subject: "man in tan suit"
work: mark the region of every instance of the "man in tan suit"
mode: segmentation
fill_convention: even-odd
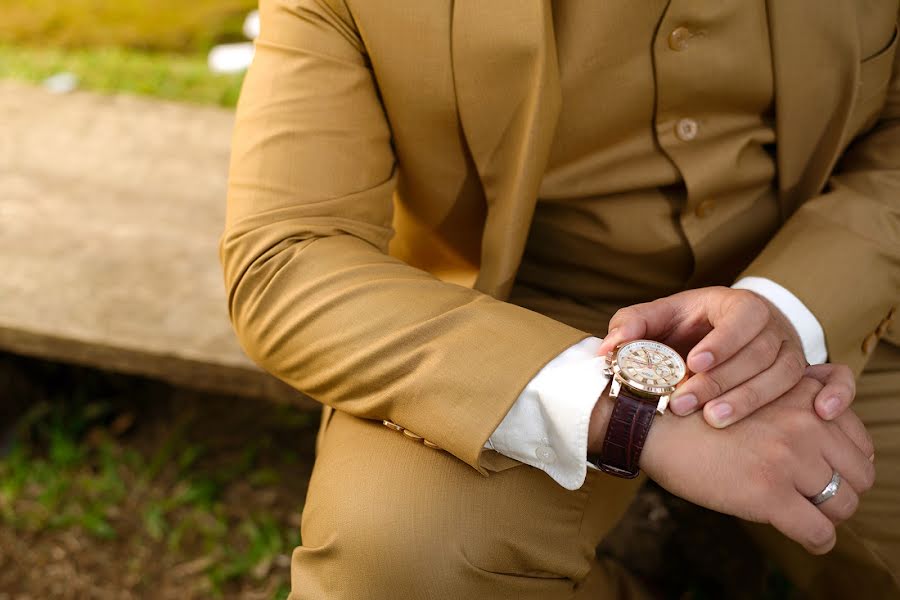
[[[591,357],[624,340],[650,336],[675,344],[696,372],[681,390],[681,415],[655,419],[639,466],[663,486],[694,502],[765,525],[754,530],[762,543],[814,597],[896,597],[900,572],[900,335],[890,327],[900,288],[900,83],[896,65],[897,0],[814,2],[807,0],[701,3],[686,0],[598,3],[581,0],[440,0],[262,0],[260,36],[238,109],[222,255],[232,321],[245,350],[264,368],[325,405],[302,527],[303,543],[294,553],[292,598],[614,597],[624,594],[618,569],[593,560],[593,549],[626,508],[638,484],[587,467],[583,458],[602,438],[610,410]],[[837,496],[816,507],[805,499],[823,488],[833,470],[845,477]],[[821,364],[825,357],[857,375],[856,399],[842,367]],[[878,454],[878,481],[872,486],[871,439]],[[517,437],[539,420],[533,444]]]

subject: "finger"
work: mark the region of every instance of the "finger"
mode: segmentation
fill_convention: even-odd
[[[858,508],[859,502],[859,495],[849,483],[842,481],[835,495],[817,505],[813,505],[833,523],[838,524],[851,518]],[[830,476],[817,492],[809,495],[813,496],[823,491],[826,486],[830,483]]]
[[[687,365],[695,372],[700,373],[724,362],[732,357],[758,335],[770,322],[771,312],[764,300],[752,292],[733,290],[728,300],[720,304],[717,308],[710,310],[709,317],[712,329],[688,354]]]
[[[823,449],[825,458],[842,477],[844,481],[840,487],[839,491],[846,487],[851,487],[857,493],[864,493],[870,490],[875,481],[875,466],[868,458],[868,454],[863,453],[838,427],[830,428],[833,442]]]
[[[646,338],[658,339],[665,336],[663,334],[674,326],[677,317],[675,308],[668,298],[662,298],[651,302],[633,305],[619,310],[612,317],[609,324],[609,331],[598,349],[598,355],[605,355],[623,342]]]
[[[800,493],[794,492],[783,498],[774,499],[778,502],[774,512],[769,520],[770,524],[787,536],[804,546],[809,553],[816,554],[825,554],[833,548],[836,540],[835,524]]]
[[[688,379],[674,394],[669,405],[675,414],[686,415],[714,399],[763,372],[774,364],[780,350],[781,342],[773,330],[768,327],[733,357],[717,367],[703,373],[697,374]]]
[[[852,410],[848,410],[836,418],[832,421],[850,440],[870,462],[874,461],[875,450],[874,443],[871,436],[859,418]]]
[[[808,499],[821,493],[830,482],[835,471],[843,475],[840,467],[830,462],[824,454],[813,465],[809,465],[797,472],[796,486],[798,492]],[[855,512],[858,505],[858,495],[853,487],[845,481],[839,485],[836,495],[826,501],[814,506],[834,523],[838,523],[847,519]],[[833,444],[840,445],[840,440],[832,439]],[[845,439],[842,443],[846,446],[850,443]]]
[[[819,380],[825,386],[817,396],[814,403],[817,414],[825,420],[831,420],[843,413],[854,400],[856,391],[855,379],[852,371],[848,366],[841,364],[822,364],[806,367],[806,375]]]
[[[782,345],[772,366],[747,381],[706,404],[703,409],[705,420],[714,427],[723,428],[740,420],[793,389],[803,377],[805,361],[787,345]]]

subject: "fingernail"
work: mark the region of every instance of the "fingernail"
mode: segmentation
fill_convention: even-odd
[[[676,396],[672,398],[671,405],[673,412],[683,416],[688,414],[694,410],[698,404],[698,401],[695,395],[686,392],[685,394]]]
[[[710,415],[717,426],[723,426],[727,424],[727,420],[733,413],[733,409],[731,405],[725,402],[714,405],[710,410]]]
[[[874,463],[875,458],[875,454],[873,453],[869,458],[870,462]]]
[[[691,370],[697,373],[702,372],[709,368],[714,363],[714,356],[709,352],[704,352],[695,356],[691,361]]]
[[[840,407],[840,400],[837,396],[832,396],[823,401],[823,409],[825,413],[827,418],[831,418],[836,415]]]

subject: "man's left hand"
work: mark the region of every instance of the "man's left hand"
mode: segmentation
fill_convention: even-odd
[[[798,334],[784,314],[765,298],[751,291],[720,287],[708,287],[683,292],[653,301],[620,309],[611,319],[608,333],[598,351],[602,356],[623,342],[644,338],[658,340],[673,347],[687,357],[687,367],[692,374],[672,396],[670,407],[675,414],[686,415],[702,407],[706,421],[716,427],[725,427],[741,419],[792,389],[805,374],[821,381],[824,386],[815,399],[815,409],[821,418],[831,420],[843,413],[853,400],[855,393],[854,376],[844,364],[808,366]]]

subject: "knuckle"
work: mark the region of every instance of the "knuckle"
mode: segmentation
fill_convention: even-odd
[[[848,365],[842,364],[836,364],[833,373],[833,377],[838,380],[837,383],[846,387],[849,393],[851,400],[855,397],[856,389],[856,383],[854,374],[852,370]]]
[[[783,363],[786,374],[794,381],[799,381],[803,378],[806,366],[805,358],[799,352],[786,352],[783,356]],[[811,378],[807,378],[819,385],[821,389],[821,384],[817,381]]]
[[[767,322],[771,314],[767,305],[763,299],[755,293],[748,290],[738,290],[741,292],[737,299],[737,306],[745,313],[747,317],[755,321],[762,321]]]
[[[631,307],[625,307],[620,309],[616,311],[610,320],[610,325],[613,327],[626,320],[627,320]]]
[[[777,437],[769,442],[765,447],[765,454],[759,458],[758,472],[763,486],[767,489],[776,489],[782,487],[788,476],[787,465],[792,464],[794,452],[789,441],[786,437]]]
[[[863,468],[863,472],[861,476],[861,484],[862,488],[859,492],[867,492],[873,488],[876,480],[876,470],[874,464],[867,462]]]
[[[834,537],[834,528],[832,524],[828,523],[824,523],[811,527],[807,537],[809,545],[817,550],[828,550]]]
[[[702,400],[709,400],[720,396],[725,390],[725,386],[721,379],[721,374],[714,372],[699,375],[701,385],[698,390],[698,398]]]
[[[839,502],[833,510],[837,518],[841,520],[847,520],[856,512],[859,502],[857,494],[848,493],[839,499],[835,498],[831,500]]]
[[[790,439],[794,439],[807,433],[817,425],[818,421],[818,417],[808,410],[794,409],[787,413],[783,419],[783,423],[786,429],[789,433]]]
[[[773,332],[766,331],[758,336],[750,348],[751,353],[753,359],[756,363],[765,367],[771,366],[775,361],[780,350],[781,344]]]
[[[875,447],[873,438],[869,432],[864,430],[863,442],[864,450],[865,455],[868,457],[873,455],[875,451]]]
[[[740,397],[740,402],[751,409],[755,409],[760,407],[765,404],[768,399],[761,395],[758,389],[746,384],[742,389]]]
[[[791,435],[778,435],[769,445],[769,457],[770,461],[777,463],[782,470],[785,470],[785,465],[794,459],[794,444]]]
[[[799,392],[813,397],[818,394],[824,386],[816,379],[809,377],[803,377],[801,376],[795,388]]]

